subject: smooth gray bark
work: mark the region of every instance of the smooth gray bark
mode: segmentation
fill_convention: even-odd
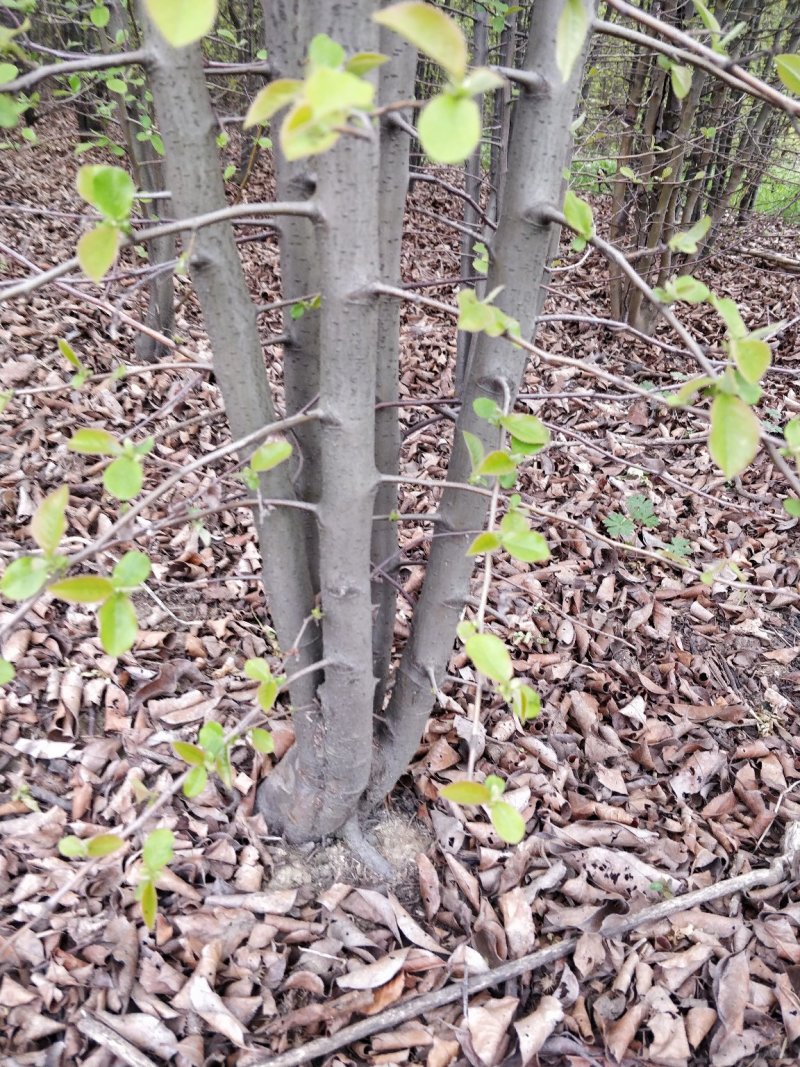
[[[509,145],[508,171],[498,229],[494,239],[487,288],[503,287],[496,304],[520,322],[523,336],[532,337],[544,298],[542,284],[551,238],[551,227],[537,218],[537,205],[559,202],[570,127],[582,72],[582,61],[577,62],[569,83],[563,84],[555,62],[556,29],[563,5],[559,0],[538,0],[532,13],[525,69],[544,76],[546,91],[522,94],[517,101]],[[380,734],[366,804],[374,805],[387,795],[413,758],[433,702],[430,675],[441,678],[453,645],[455,630],[464,605],[475,561],[465,555],[473,531],[482,527],[487,509],[483,497],[457,490],[444,490],[437,530],[451,535],[433,541],[424,587],[415,614],[412,633],[403,654]],[[506,396],[515,397],[525,369],[527,354],[504,341],[480,334],[474,344],[447,479],[466,483],[471,467],[462,432],[468,431],[478,436],[489,449],[497,432],[473,413],[472,402],[477,396],[489,396],[503,406]]]
[[[276,420],[255,315],[230,223],[224,222],[198,230],[187,239],[189,271],[200,302],[213,353],[214,367],[234,440]],[[173,50],[154,28],[140,2],[139,15],[151,61],[148,68],[156,116],[166,148],[165,168],[177,217],[192,216],[225,207],[226,199],[215,138],[216,124],[205,81],[199,45]],[[289,507],[267,512],[259,523],[259,539],[272,620],[282,649],[290,649],[313,605],[313,593],[302,540],[297,529],[297,512]],[[263,495],[275,499],[293,499],[287,463],[261,477]],[[309,673],[292,688],[291,699],[298,711],[297,722],[298,737],[304,724],[301,710],[314,704],[315,678]],[[296,670],[319,660],[319,650],[312,641],[298,650]]]
[[[400,266],[404,211],[408,186],[410,145],[408,135],[387,115],[382,122],[380,135],[379,234],[380,278],[392,284],[400,284]],[[387,573],[373,572],[373,671],[377,680],[374,703],[376,714],[383,708],[390,665],[396,612],[396,588],[390,579],[397,570],[396,559],[386,564],[397,553],[397,525],[385,519],[376,519],[372,533],[372,560],[374,568],[386,567]],[[383,297],[379,299],[379,314],[376,383],[377,404],[395,404],[399,398],[400,305],[393,298]],[[413,93],[417,53],[395,34],[383,28],[380,34],[380,50],[391,59],[380,69],[379,104],[385,104],[409,98]],[[395,405],[376,409],[375,442],[375,464],[381,474],[394,475],[398,473],[400,446],[399,410]],[[389,515],[397,506],[397,487],[391,483],[383,483],[376,492],[375,515]]]
[[[375,680],[372,671],[371,531],[377,479],[374,456],[376,367],[378,340],[378,302],[370,292],[379,270],[378,239],[379,142],[376,136],[343,135],[333,148],[316,158],[317,186],[315,201],[322,211],[318,251],[319,273],[325,284],[320,314],[320,405],[325,413],[320,429],[319,569],[325,677],[318,690],[319,706],[308,737],[301,738],[263,785],[260,801],[273,826],[277,824],[291,840],[316,839],[339,829],[354,813],[368,780],[372,756],[372,723]],[[369,0],[344,0],[334,5],[313,6],[316,32],[325,32],[354,51],[377,51],[378,28],[370,17],[376,6]]]

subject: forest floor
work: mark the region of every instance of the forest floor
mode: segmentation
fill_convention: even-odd
[[[499,561],[490,597],[490,627],[515,647],[515,669],[542,693],[543,713],[523,730],[502,703],[487,703],[478,772],[501,774],[529,829],[521,846],[505,848],[481,813],[438,800],[438,788],[464,774],[473,677],[467,660],[456,650],[416,759],[374,830],[399,869],[396,885],[377,885],[340,844],[288,851],[253,810],[255,787],[272,762],[243,745],[234,749],[234,794],[215,782],[193,801],[176,795],[157,817],[177,835],[176,857],[159,885],[159,915],[151,935],[134,900],[138,854],[129,848],[104,859],[89,879],[53,902],[77,867],[55,847],[65,833],[86,837],[132,822],[184,767],[170,747],[211,719],[233,726],[252,705],[255,686],[241,674],[246,657],[272,654],[248,510],[225,505],[244,496],[235,466],[188,475],[152,514],[142,542],[155,564],[138,604],[142,631],[133,652],[116,660],[100,649],[93,610],[42,598],[1,650],[18,672],[0,700],[0,1058],[3,1065],[252,1065],[437,990],[454,988],[457,1000],[426,1009],[315,1061],[328,1064],[519,1065],[660,1064],[796,1064],[800,1035],[800,905],[793,871],[779,869],[775,884],[708,900],[615,936],[615,923],[752,870],[765,870],[782,852],[784,831],[799,817],[800,542],[768,460],[761,456],[734,487],[709,460],[702,424],[690,412],[665,413],[572,368],[530,365],[521,407],[549,424],[553,443],[521,477],[521,493],[550,516],[540,522],[553,556],[545,566]],[[124,272],[103,291],[77,278],[0,307],[0,388],[17,390],[0,419],[0,554],[7,563],[28,543],[27,525],[41,497],[63,481],[70,485],[68,548],[84,546],[117,517],[100,481],[101,463],[68,452],[64,444],[75,427],[99,424],[118,434],[157,435],[147,469],[152,482],[227,440],[217,389],[201,369],[139,369],[120,382],[109,374],[120,362],[133,366],[133,333],[123,316],[142,312],[137,276]],[[73,133],[58,127],[45,145],[0,154],[0,281],[70,257],[86,211],[74,192]],[[566,252],[553,277],[539,344],[656,388],[675,387],[692,369],[666,333],[656,345],[585,318],[608,316],[606,264]],[[731,252],[706,261],[698,276],[738,302],[749,327],[792,321],[777,337],[762,412],[779,427],[800,410],[797,276]],[[458,277],[457,236],[429,212],[460,219],[460,202],[436,183],[416,183],[409,204],[403,271],[406,284]],[[455,339],[451,320],[409,304],[404,311],[402,395],[419,400],[452,396]],[[403,408],[405,473],[443,480],[453,429],[438,407]],[[403,558],[396,635],[401,648],[424,572],[430,526],[408,522],[400,530]],[[255,299],[263,305],[280,298],[277,241],[270,236],[241,245]],[[211,358],[188,282],[178,279],[177,364]],[[569,951],[467,999],[462,980],[566,939]],[[603,520],[637,510],[637,497],[652,503],[650,525],[637,522],[628,551],[610,537]],[[798,235],[778,222],[760,219],[754,243],[792,256]],[[690,308],[687,320],[709,352],[721,357],[721,325],[709,311]],[[100,378],[76,390],[55,342],[62,336]],[[436,507],[430,491],[407,486],[399,493],[399,511],[424,513]],[[291,718],[280,706],[270,720],[279,757],[292,742]],[[270,196],[266,162],[246,191],[250,201]],[[280,407],[280,349],[266,347]],[[281,330],[280,311],[261,316],[265,340]],[[417,289],[452,302],[453,285]],[[187,522],[189,507],[212,514]],[[662,551],[670,543],[688,565]]]

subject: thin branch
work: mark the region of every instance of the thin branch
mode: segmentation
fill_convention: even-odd
[[[128,52],[94,55],[79,59],[65,60],[58,63],[39,67],[13,80],[2,85],[2,92],[11,94],[24,91],[49,77],[59,76],[71,73],[101,70],[113,67],[140,64],[145,66],[151,57],[145,48]]]
[[[232,205],[214,212],[160,224],[124,237],[120,247],[147,242],[156,238],[191,230],[195,230],[222,222],[242,219],[251,216],[283,216],[306,217],[313,221],[319,221],[321,217],[318,207],[312,201]],[[0,290],[0,303],[32,291],[63,276],[79,266],[77,256],[72,258],[48,270]]]

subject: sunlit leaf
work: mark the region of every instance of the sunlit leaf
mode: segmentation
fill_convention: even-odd
[[[82,429],[77,431],[67,443],[69,450],[80,454],[91,455],[116,455],[120,453],[121,447],[114,435],[102,429]]]
[[[345,70],[362,78],[365,74],[387,62],[389,57],[381,53],[371,52],[360,52],[353,55],[345,64]]]
[[[250,731],[249,739],[255,750],[262,754],[270,754],[274,752],[274,740],[272,735],[269,731],[259,728],[255,728]]]
[[[565,0],[556,33],[556,63],[564,82],[568,81],[574,66],[581,53],[589,26],[589,15],[583,0]]]
[[[124,840],[116,834],[103,834],[95,837],[86,842],[86,847],[88,855],[93,858],[100,858],[111,854],[124,846]]]
[[[500,425],[505,429],[515,438],[527,444],[542,448],[550,441],[550,431],[536,416],[512,413],[499,419]]]
[[[63,338],[57,338],[57,344],[60,352],[71,366],[77,370],[81,370],[81,363],[74,350],[67,340]]]
[[[340,133],[332,129],[330,125],[318,123],[311,106],[303,100],[293,106],[282,123],[279,138],[281,148],[287,160],[291,161],[325,152],[333,146],[340,137]]]
[[[730,478],[742,473],[754,459],[759,447],[760,433],[759,421],[749,406],[737,396],[726,393],[719,393],[714,400],[711,409],[711,428],[709,436],[709,450],[714,460],[726,476]]]
[[[273,706],[279,691],[279,682],[275,679],[262,682],[259,686],[257,692],[257,699],[262,710],[269,711]]]
[[[142,852],[143,863],[148,872],[159,873],[172,860],[174,852],[174,835],[172,831],[166,828],[159,828],[150,832],[144,842]]]
[[[671,85],[674,93],[678,99],[682,100],[687,96],[691,89],[692,81],[692,70],[690,67],[673,63],[670,68]]]
[[[503,547],[512,557],[521,561],[530,563],[537,562],[544,562],[550,558],[550,551],[546,540],[543,535],[535,531],[529,530],[521,533],[504,534],[502,538]]]
[[[439,789],[439,796],[458,804],[475,805],[481,805],[487,803],[490,799],[490,794],[485,785],[471,781],[459,781],[447,785]]]
[[[490,818],[495,829],[502,840],[509,844],[518,844],[525,835],[525,823],[519,812],[506,802],[499,801],[492,804],[489,809]]]
[[[458,24],[439,9],[419,0],[405,0],[375,13],[372,19],[397,33],[442,67],[454,82],[460,82],[464,77],[467,69],[468,55],[466,39]]]
[[[789,515],[800,518],[800,499],[794,498],[788,498],[783,501],[783,507]]]
[[[103,474],[103,483],[106,490],[110,495],[119,500],[126,501],[138,495],[142,488],[144,480],[144,474],[141,462],[133,456],[123,454],[113,461],[105,470]]]
[[[16,672],[13,664],[4,658],[0,658],[0,685],[5,685],[11,682],[15,678]]]
[[[41,550],[47,555],[52,555],[58,547],[66,529],[66,509],[69,497],[69,491],[67,485],[62,485],[43,499],[36,511],[31,522],[31,535]]]
[[[76,180],[76,187],[79,195],[99,211],[104,217],[113,222],[123,222],[129,217],[135,196],[135,185],[129,174],[123,169],[117,166],[91,165],[84,165],[79,170]]]
[[[134,607],[129,597],[122,592],[115,592],[105,600],[98,611],[99,634],[102,647],[109,655],[120,656],[129,651],[134,645],[138,632],[138,623]]]
[[[710,291],[705,284],[690,275],[683,275],[673,279],[669,284],[669,291],[674,298],[691,303],[700,303],[708,299]]]
[[[455,164],[464,161],[475,149],[480,142],[481,132],[481,119],[480,110],[475,100],[467,97],[444,93],[433,98],[423,109],[418,121],[417,130],[423,149],[433,162],[443,164]]]
[[[199,766],[203,765],[205,758],[203,750],[196,745],[187,742],[179,741],[172,742],[172,747],[177,756],[186,762],[191,766]]]
[[[114,588],[109,579],[100,576],[90,575],[83,575],[64,579],[52,585],[49,591],[56,597],[70,603],[83,604],[90,604],[102,602],[114,592]]]
[[[77,256],[79,264],[86,276],[96,283],[100,281],[115,262],[118,254],[119,244],[119,232],[115,226],[109,223],[102,223],[82,235],[77,246]]]
[[[503,641],[494,634],[486,633],[479,633],[467,639],[464,649],[478,671],[494,681],[501,682],[509,681],[513,675],[513,667],[509,653]]]
[[[800,54],[780,54],[774,57],[775,66],[780,79],[786,88],[791,92],[800,95]]]
[[[266,443],[258,448],[254,453],[251,459],[250,465],[252,469],[258,472],[268,471],[283,462],[291,456],[293,449],[291,443],[287,441],[275,441]]]
[[[730,354],[743,377],[750,383],[758,383],[771,364],[771,350],[766,341],[750,337],[730,340],[729,345]]]
[[[513,694],[512,701],[512,709],[522,724],[537,717],[541,711],[541,698],[538,692],[526,684],[522,684]]]
[[[137,587],[148,579],[151,569],[150,559],[146,554],[136,550],[132,550],[124,554],[114,568],[112,574],[112,581],[115,589],[131,589]]]
[[[108,23],[110,18],[110,13],[108,9],[102,5],[95,6],[90,12],[89,15],[91,21],[96,27],[101,28],[105,27]]]
[[[319,33],[313,37],[309,44],[307,52],[310,67],[322,67],[337,68],[341,66],[345,59],[345,50],[339,43],[330,38],[327,34]]]
[[[467,556],[473,556],[493,552],[502,545],[500,537],[496,532],[490,531],[486,531],[475,538],[467,550]]]
[[[146,10],[161,34],[173,48],[180,48],[198,40],[211,31],[217,16],[218,0],[144,0]]]
[[[366,110],[371,107],[375,87],[370,83],[346,71],[334,70],[327,67],[321,67],[313,72],[308,78],[304,86],[304,99],[311,108],[315,122],[329,118],[336,119],[346,116],[351,110]]]
[[[477,469],[476,473],[482,476],[498,476],[512,474],[516,472],[517,465],[508,452],[500,450],[496,450],[487,454]]]
[[[58,841],[58,850],[61,855],[68,859],[77,858],[85,858],[87,855],[87,843],[74,835],[68,835]]]
[[[463,431],[463,437],[469,453],[472,465],[473,473],[483,460],[485,452],[482,444],[479,438],[475,435],[468,431]]]
[[[155,887],[152,881],[148,880],[142,884],[142,890],[139,899],[143,920],[147,928],[150,929],[154,928],[157,912],[157,895]]]
[[[184,795],[188,798],[192,798],[200,795],[206,787],[208,779],[208,772],[204,766],[194,766],[187,774],[182,788]]]
[[[673,251],[689,254],[697,253],[699,241],[706,235],[711,226],[711,216],[705,215],[688,230],[674,234],[669,243],[669,248]]]
[[[0,592],[9,599],[16,601],[23,600],[37,593],[44,586],[50,569],[47,560],[42,557],[25,556],[11,562],[7,567],[0,581]]]
[[[205,723],[199,732],[198,738],[200,745],[210,757],[215,758],[221,752],[224,747],[224,730],[220,723],[213,720]]]
[[[244,123],[245,128],[266,123],[279,111],[294,101],[302,88],[302,82],[295,79],[277,79],[266,86],[257,94],[249,108]]]
[[[594,226],[592,209],[588,202],[578,197],[571,189],[565,195],[563,212],[567,222],[571,229],[587,240],[593,236]]]

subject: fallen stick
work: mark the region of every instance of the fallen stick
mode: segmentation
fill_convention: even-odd
[[[433,1009],[446,1005],[557,961],[569,955],[577,945],[578,937],[571,937],[547,948],[527,955],[464,981],[451,983],[439,990],[412,998],[375,1016],[367,1018],[343,1028],[330,1037],[316,1039],[284,1053],[251,1063],[249,1067],[296,1067],[377,1033],[397,1026]],[[770,867],[753,871],[661,902],[618,921],[605,920],[599,932],[606,938],[615,938],[699,905],[730,895],[758,887],[776,885],[794,871],[800,851],[800,823],[793,823],[788,827],[784,840],[784,854],[774,860]]]

